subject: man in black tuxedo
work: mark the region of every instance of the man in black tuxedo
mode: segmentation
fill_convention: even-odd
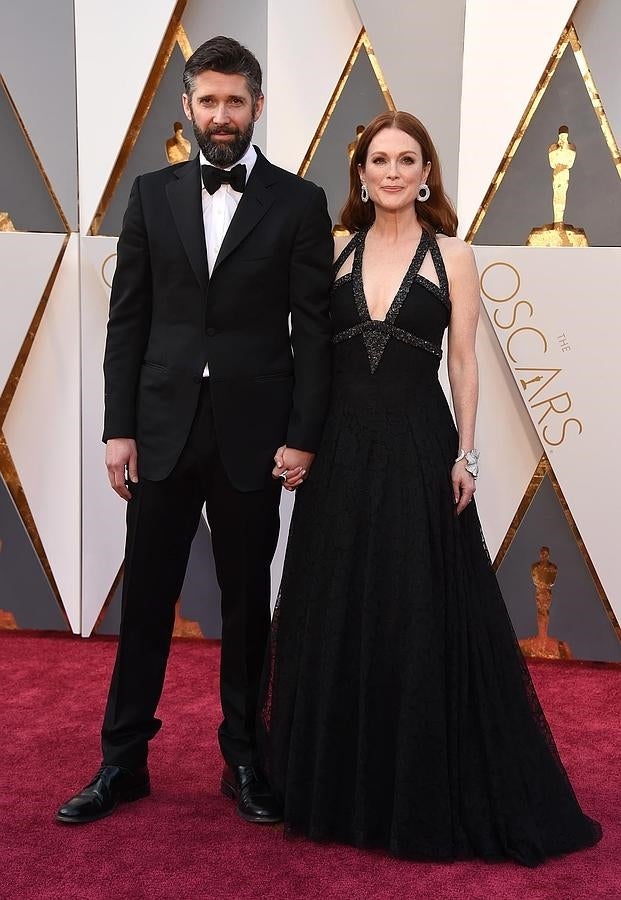
[[[112,812],[119,802],[148,795],[147,745],[162,725],[155,715],[163,684],[174,621],[174,611],[204,501],[210,526],[217,574],[222,594],[221,724],[218,735],[225,764],[221,785],[223,792],[236,800],[239,813],[250,821],[275,822],[280,816],[257,764],[254,739],[257,697],[270,620],[270,565],[278,539],[280,487],[295,488],[306,477],[321,435],[330,386],[330,337],[328,302],[332,257],[331,225],[322,189],[272,165],[251,143],[254,123],[262,113],[261,68],[253,55],[234,40],[219,36],[202,45],[186,63],[183,104],[201,151],[195,159],[135,179],[119,240],[104,362],[106,462],[111,485],[128,503],[121,631],[102,732],[103,764],[92,782],[59,809],[57,819],[68,824],[94,821]],[[282,460],[280,479],[271,477],[275,451]]]

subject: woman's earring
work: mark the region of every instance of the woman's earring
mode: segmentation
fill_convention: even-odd
[[[417,199],[421,202],[425,202],[429,199],[431,192],[427,184],[424,183],[420,185],[419,190],[417,195]]]
[[[361,188],[361,198],[362,202],[367,203],[369,199],[369,196],[368,189],[365,183],[362,183]]]

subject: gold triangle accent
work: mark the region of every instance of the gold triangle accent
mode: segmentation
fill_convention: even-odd
[[[24,122],[12,97],[7,85],[2,75],[0,73],[0,88],[4,91],[10,106],[26,142],[43,181],[61,221],[64,230],[69,234],[71,230],[68,220],[67,220],[38,154],[25,126]]]
[[[185,59],[191,55],[191,48],[186,33],[181,24],[181,18],[188,0],[178,0],[159,48],[135,112],[105,188],[95,215],[88,231],[88,235],[97,235],[112,198],[125,169],[152,103],[175,46],[178,44]]]
[[[304,177],[311,163],[320,142],[330,121],[333,113],[355,63],[363,47],[368,55],[369,60],[377,79],[388,108],[393,111],[397,109],[389,90],[385,79],[365,29],[360,32],[318,127],[298,172],[300,176]]]
[[[67,624],[69,631],[72,631],[68,616],[62,602],[60,593],[30,508],[27,500],[3,433],[0,430],[0,472],[11,496],[39,560],[62,615]]]
[[[96,635],[104,620],[116,591],[123,575],[124,565],[122,562],[98,614],[97,618],[93,626],[91,633]],[[83,635],[86,637],[91,635]]]
[[[540,460],[493,562],[493,568],[496,572],[506,555],[527,512],[545,476],[549,478],[571,532],[587,569],[592,579],[601,602],[617,637],[621,643],[621,628],[609,601],[604,588],[586,547],[547,455],[544,453]]]
[[[37,555],[64,618],[71,632],[71,627],[58,587],[46,554],[16,468],[13,461],[2,430],[2,426],[7,414],[32,347],[59,271],[71,234],[67,232],[45,287],[43,293],[3,391],[0,397],[0,474],[4,480]]]
[[[565,52],[569,46],[573,52],[587,91],[617,171],[621,178],[621,155],[583,51],[573,22],[570,20],[560,36],[547,65],[535,89],[484,198],[467,233],[465,240],[471,242],[478,231],[496,193],[530,124],[533,116]]]
[[[538,463],[534,473],[521,501],[493,562],[493,569],[497,571],[512,543],[530,505],[540,486],[547,471],[547,458],[544,454]]]

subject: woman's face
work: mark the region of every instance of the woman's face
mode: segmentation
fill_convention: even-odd
[[[376,206],[387,210],[394,211],[413,205],[420,187],[427,179],[431,166],[423,158],[422,150],[418,141],[398,128],[384,128],[372,140],[369,146],[365,165],[358,167],[362,183],[366,184],[370,198]]]

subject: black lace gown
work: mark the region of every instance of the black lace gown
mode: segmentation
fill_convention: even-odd
[[[361,280],[365,233],[359,233],[342,253],[335,272],[354,251],[352,272],[334,282],[332,301],[335,353],[333,395],[322,444],[308,480],[298,491],[266,668],[259,718],[263,765],[284,806],[285,829],[317,839],[383,849],[396,856],[414,859],[512,858],[530,867],[553,855],[592,845],[601,837],[601,827],[582,812],[564,770],[517,643],[483,540],[474,502],[459,517],[455,516],[450,472],[458,449],[455,425],[438,379],[442,337],[450,316],[447,280],[437,242],[425,233],[384,323],[370,320]],[[432,256],[440,287],[417,274],[428,251]]]

